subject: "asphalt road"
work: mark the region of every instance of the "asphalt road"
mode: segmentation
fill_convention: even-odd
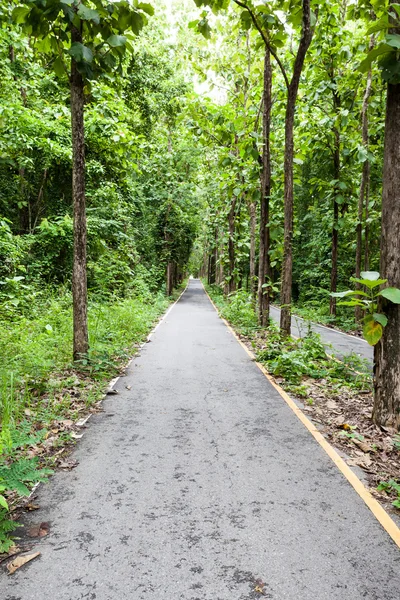
[[[312,330],[320,334],[324,343],[332,346],[332,353],[340,358],[342,358],[352,353],[354,353],[367,360],[372,366],[373,360],[373,350],[371,346],[361,338],[344,333],[315,323],[311,323]],[[307,332],[308,326],[308,322],[295,315],[292,315],[292,334],[298,337],[303,337]],[[278,323],[280,319],[280,309],[276,307],[271,307],[270,312],[271,318]]]
[[[398,600],[400,587],[400,552],[341,473],[288,407],[217,316],[198,281],[191,281],[188,289],[132,365],[128,374],[115,385],[122,392],[105,400],[105,412],[93,418],[73,456],[81,463],[71,473],[57,473],[48,485],[40,487],[38,501],[42,508],[29,516],[31,522],[49,521],[51,532],[34,545],[42,556],[10,576],[0,576],[0,599],[5,600],[248,600],[264,597],[254,589],[261,578],[265,597],[277,600]]]

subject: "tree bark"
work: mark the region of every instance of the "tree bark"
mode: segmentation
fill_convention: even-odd
[[[384,153],[382,204],[380,273],[383,278],[387,278],[389,286],[400,288],[400,185],[400,84],[389,84],[387,96]],[[399,430],[400,426],[400,305],[382,299],[382,304],[381,308],[388,318],[388,324],[384,327],[382,338],[374,348],[374,396],[373,421],[378,425],[391,426]]]
[[[167,265],[166,280],[166,286],[167,296],[169,296],[172,294],[173,288],[174,269],[174,265],[173,261],[168,261]]]
[[[259,262],[258,285],[257,296],[258,294],[258,321],[261,326],[266,326],[268,322],[269,318],[270,292],[269,288],[263,289],[267,277],[271,278],[269,253],[270,245],[269,214],[271,187],[270,135],[272,100],[272,73],[270,56],[270,52],[266,48],[264,60],[263,114],[263,144],[261,180],[260,225],[259,236],[260,240],[259,245]]]
[[[358,218],[356,230],[356,257],[355,274],[356,278],[360,278],[362,263],[362,233],[363,225],[364,205],[365,207],[366,220],[368,213],[368,195],[370,172],[370,165],[368,156],[363,164],[358,202]],[[368,105],[371,92],[372,76],[371,68],[368,73],[362,108],[361,118],[362,128],[362,143],[367,152],[368,150],[369,135],[368,130]],[[357,321],[361,321],[362,313],[361,307],[355,306],[355,317]],[[367,238],[367,224],[365,224],[365,257],[368,257]],[[356,289],[361,290],[361,284],[356,283]]]
[[[253,305],[255,305],[256,295],[256,266],[255,261],[256,239],[256,203],[253,199],[249,204],[250,222],[250,242],[249,265],[250,293],[253,301]]]
[[[336,189],[334,193],[333,204],[333,216],[331,252],[331,273],[330,292],[337,292],[338,264],[338,237],[339,215],[339,206],[335,195],[341,190],[338,186],[340,178],[340,134],[339,129],[335,126],[334,131],[334,178],[336,181],[335,185]],[[330,297],[330,315],[336,318],[336,298],[331,296]],[[334,92],[334,102],[335,114],[338,114],[340,106],[340,100],[336,92]]]
[[[303,15],[302,28],[302,33],[295,60],[292,77],[288,87],[285,121],[284,182],[284,252],[282,268],[281,301],[280,330],[283,335],[290,335],[291,329],[291,308],[292,274],[293,259],[292,250],[293,226],[293,169],[294,147],[294,117],[298,88],[306,54],[312,39],[310,0],[302,0]]]
[[[236,284],[234,276],[235,262],[235,216],[237,197],[233,196],[229,213],[228,218],[229,237],[228,244],[229,270],[228,293],[234,292],[236,288]]]
[[[74,247],[72,284],[73,302],[73,360],[78,360],[86,355],[89,347],[88,338],[87,309],[87,286],[86,253],[87,236],[86,223],[85,188],[84,105],[84,81],[78,70],[76,62],[72,59],[70,84],[71,96],[72,150],[73,154],[72,177],[72,188],[74,223]],[[77,42],[82,43],[82,36],[79,30],[73,25],[71,39],[72,43]]]

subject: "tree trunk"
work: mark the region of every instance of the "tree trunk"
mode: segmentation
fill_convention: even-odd
[[[333,200],[333,217],[332,234],[331,257],[331,273],[330,292],[337,292],[338,264],[338,236],[339,206],[335,195],[341,190],[338,186],[340,178],[340,134],[338,128],[334,127],[334,178],[336,181],[335,185],[336,189]],[[331,296],[330,299],[330,315],[336,318],[336,298]],[[340,100],[335,91],[334,94],[334,102],[335,112],[337,115],[340,107]]]
[[[76,62],[71,59],[71,77],[70,81],[71,101],[72,145],[73,154],[72,177],[72,188],[74,223],[74,247],[72,284],[73,302],[73,360],[78,360],[87,354],[89,345],[88,340],[87,307],[86,245],[87,241],[86,224],[85,189],[84,105],[84,84],[83,79],[77,68]],[[73,26],[71,39],[72,43],[77,42],[83,43],[80,31]]]
[[[365,201],[365,221],[364,244],[364,270],[367,271],[369,270],[369,226],[368,222],[369,216],[369,196],[370,182],[368,179],[367,185]]]
[[[249,265],[249,269],[250,291],[253,303],[255,306],[256,294],[256,267],[255,260],[256,238],[256,203],[253,199],[249,205],[250,219],[250,242]]]
[[[288,87],[285,121],[284,180],[284,252],[282,268],[281,301],[280,330],[283,335],[290,335],[291,329],[291,307],[292,273],[293,258],[292,253],[293,223],[293,169],[294,147],[294,119],[297,94],[305,57],[312,38],[310,0],[302,0],[303,20],[302,33],[294,65],[292,78]]]
[[[358,220],[356,230],[356,257],[355,274],[356,278],[360,278],[362,263],[362,233],[363,225],[364,205],[365,207],[365,217],[367,220],[368,210],[368,196],[370,172],[370,165],[368,156],[363,164],[358,202]],[[368,130],[368,105],[371,92],[372,76],[371,68],[368,73],[362,108],[361,118],[362,128],[362,143],[367,152],[369,139]],[[355,319],[359,322],[362,316],[362,308],[356,305],[355,310]],[[367,223],[365,223],[365,257],[368,257],[367,238]],[[361,284],[356,283],[356,289],[361,290]],[[373,36],[370,45],[371,50],[373,46]]]
[[[385,133],[383,175],[380,272],[382,277],[388,279],[389,286],[400,288],[400,185],[400,84],[389,84],[387,99]],[[382,338],[374,348],[374,396],[373,419],[377,425],[391,426],[400,430],[400,305],[382,299],[382,309],[388,318],[388,324],[384,327]]]
[[[166,278],[166,288],[167,296],[169,296],[172,294],[173,288],[174,269],[174,265],[173,261],[168,261],[167,265]]]
[[[258,321],[261,326],[266,326],[268,322],[269,318],[270,292],[269,288],[263,288],[267,277],[271,278],[269,250],[270,246],[269,213],[271,186],[270,138],[271,115],[272,103],[272,73],[270,57],[270,51],[266,49],[264,61],[263,113],[263,145],[261,179],[261,188],[259,244],[259,252],[258,297]]]
[[[233,292],[236,288],[236,284],[234,276],[235,262],[235,247],[234,243],[235,231],[235,217],[236,203],[237,199],[236,196],[233,196],[229,213],[228,218],[229,237],[228,244],[229,270],[228,293]]]

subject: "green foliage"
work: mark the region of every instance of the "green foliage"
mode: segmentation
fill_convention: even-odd
[[[351,278],[352,281],[365,287],[367,291],[363,291],[360,289],[331,293],[330,295],[337,298],[350,298],[350,300],[343,300],[337,304],[344,306],[360,306],[366,313],[363,319],[363,334],[366,341],[373,346],[378,343],[382,336],[383,332],[383,328],[387,325],[388,319],[384,314],[377,312],[379,299],[383,298],[395,304],[400,304],[400,290],[392,287],[388,287],[381,290],[376,289],[387,283],[387,279],[381,279],[379,273],[374,270],[369,272],[361,272],[361,278]]]
[[[268,368],[274,375],[283,377],[288,383],[299,385],[303,377],[308,377],[319,379],[328,376],[327,357],[324,345],[322,343],[318,334],[313,333],[303,338],[297,340],[291,339],[281,339],[280,334],[277,331],[268,337],[268,344],[266,349],[258,352],[257,358],[260,362],[264,362]]]
[[[150,4],[133,4],[125,3],[109,4],[103,0],[92,0],[93,9],[76,0],[61,2],[57,0],[25,0],[22,6],[15,8],[12,12],[11,17],[15,24],[19,24],[28,36],[33,36],[37,48],[40,52],[53,58],[53,68],[57,76],[61,77],[69,71],[69,56],[75,61],[81,74],[89,80],[96,79],[100,74],[118,70],[122,75],[122,60],[126,49],[133,50],[128,38],[137,35],[147,21],[147,15],[154,12]],[[72,41],[72,30],[80,32],[82,41]]]
[[[53,472],[49,469],[37,469],[38,463],[37,459],[26,459],[22,458],[8,465],[0,465],[0,482],[5,491],[9,492],[13,491],[22,496],[29,496],[30,490],[28,486],[38,482],[47,481],[47,477]]]
[[[238,290],[238,291],[229,295],[227,304],[221,311],[221,316],[233,324],[233,325],[246,330],[257,327],[257,321],[249,293],[245,290]]]
[[[11,534],[20,524],[8,518],[8,514],[7,510],[0,508],[0,554],[8,552],[14,543]]]
[[[394,479],[388,480],[390,481],[380,483],[377,489],[385,492],[392,495],[397,496],[392,503],[393,506],[400,509],[400,483]]]

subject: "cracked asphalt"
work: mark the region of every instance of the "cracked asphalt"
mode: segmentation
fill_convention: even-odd
[[[29,523],[50,522],[51,534],[33,544],[42,556],[10,576],[0,574],[0,600],[248,600],[265,597],[277,600],[398,600],[400,587],[400,554],[397,547],[344,477],[274,389],[217,316],[199,282],[193,279],[183,296],[116,386],[120,395],[107,397],[103,413],[92,418],[73,455],[80,463],[72,472],[58,472],[49,483],[39,488],[37,501],[42,508],[27,517]]]

